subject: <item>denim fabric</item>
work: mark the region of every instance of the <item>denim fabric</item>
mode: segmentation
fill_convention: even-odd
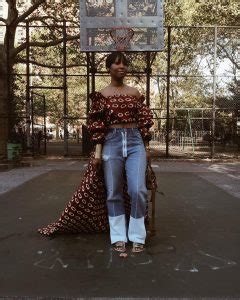
[[[130,241],[144,243],[145,241],[146,233],[144,223],[144,218],[146,210],[147,191],[145,182],[146,160],[146,153],[143,141],[140,132],[137,128],[115,128],[113,129],[109,129],[106,135],[102,153],[104,176],[105,183],[107,191],[107,204],[109,217],[111,242],[114,243],[119,240],[126,241],[127,236],[123,195],[123,173],[125,168],[127,178],[128,192],[131,199],[131,216],[128,231],[128,237]]]
[[[112,244],[118,241],[122,241],[126,242],[128,241],[127,234],[126,223],[126,219],[125,215],[119,215],[121,216],[117,216],[113,217],[109,216],[110,232],[110,236],[111,242]]]

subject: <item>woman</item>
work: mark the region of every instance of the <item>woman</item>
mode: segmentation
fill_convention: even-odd
[[[58,232],[99,232],[106,231],[110,224],[110,238],[115,250],[119,252],[125,252],[128,238],[133,244],[132,252],[140,252],[144,250],[146,234],[144,219],[146,212],[147,189],[145,183],[146,162],[150,159],[149,144],[151,137],[149,129],[153,124],[151,110],[143,103],[144,97],[139,94],[138,90],[124,84],[123,80],[127,72],[128,62],[125,56],[120,52],[115,52],[106,57],[106,67],[111,77],[111,84],[99,92],[95,92],[90,95],[92,103],[88,119],[88,128],[91,134],[91,138],[95,146],[82,181],[66,207],[58,221],[50,224],[46,227],[38,229],[41,234],[50,236]],[[130,212],[130,217],[126,216],[125,211]],[[129,220],[128,231],[126,224],[128,218]]]
[[[120,52],[114,52],[107,57],[106,62],[106,67],[111,77],[111,83],[98,93],[92,94],[92,108],[89,115],[89,129],[92,133],[92,139],[96,146],[95,158],[93,160],[93,166],[98,170],[103,165],[105,185],[107,190],[107,204],[111,243],[113,244],[116,251],[125,252],[128,239],[133,243],[132,252],[138,252],[143,251],[146,237],[146,231],[144,221],[146,211],[147,193],[145,178],[145,174],[147,162],[150,158],[149,143],[151,136],[148,129],[153,125],[152,114],[149,108],[143,103],[144,99],[140,94],[137,89],[124,84],[123,80],[127,72],[128,62],[125,56]],[[131,199],[131,209],[128,230],[126,224],[127,222],[125,214],[123,189],[123,175],[125,169],[126,174],[128,193]]]

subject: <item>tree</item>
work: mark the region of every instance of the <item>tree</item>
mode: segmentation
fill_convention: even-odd
[[[14,121],[15,111],[13,98],[14,92],[13,88],[14,84],[12,75],[14,64],[21,60],[20,54],[26,50],[28,45],[24,42],[18,46],[15,43],[16,30],[19,25],[27,20],[37,22],[41,21],[48,25],[52,25],[63,19],[67,16],[71,18],[72,15],[72,22],[77,22],[77,14],[78,8],[74,0],[67,3],[57,0],[48,2],[45,0],[32,0],[30,6],[20,14],[18,8],[23,7],[24,1],[22,0],[6,0],[8,7],[7,19],[0,18],[0,22],[5,24],[6,28],[6,32],[3,46],[0,44],[0,124],[0,159],[6,159],[6,145],[9,138],[11,138],[11,133],[15,122]],[[62,38],[58,38],[56,34],[52,34],[52,39],[49,41],[49,37],[41,42],[37,41],[30,42],[28,46],[36,46],[44,48],[62,43],[63,39]],[[67,35],[67,41],[72,41],[77,39],[80,35],[71,35],[71,33]],[[53,27],[49,26],[50,30]]]
[[[164,7],[165,25],[172,25],[171,38],[171,75],[170,108],[179,107],[210,107],[212,96],[212,78],[208,79],[203,77],[205,69],[200,65],[208,63],[209,72],[213,75],[213,56],[214,28],[182,28],[176,26],[197,26],[227,25],[231,26],[238,25],[239,20],[238,15],[238,1],[230,1],[230,0],[214,2],[209,1],[193,0],[179,1],[165,0]],[[233,82],[237,70],[240,68],[237,60],[238,46],[237,42],[239,29],[235,28],[231,29],[222,28],[218,29],[217,48],[217,64],[227,59],[233,66]],[[157,55],[156,71],[159,75],[166,74],[166,56],[164,52]],[[166,81],[162,80],[157,77],[156,82],[159,89],[159,108],[162,109],[164,104],[162,95],[166,88]],[[189,77],[192,75],[196,76],[196,79]],[[217,85],[218,93],[221,87]],[[227,92],[227,88],[223,91]]]
[[[18,8],[23,6],[25,1],[21,0],[5,0],[8,4],[8,14],[6,19],[0,18],[0,22],[6,25],[6,33],[4,45],[0,45],[0,159],[6,157],[6,144],[15,121],[13,117],[16,111],[14,100],[14,79],[12,75],[15,63],[26,63],[25,53],[27,48],[26,41],[19,45],[14,44],[17,25],[26,21],[45,24],[48,32],[41,31],[37,38],[30,41],[30,46],[37,48],[33,50],[31,63],[40,67],[52,63],[44,61],[44,56],[39,49],[46,49],[52,46],[62,44],[62,33],[59,24],[59,20],[67,20],[73,24],[79,26],[78,16],[79,12],[78,1],[46,0],[30,0],[30,6],[21,13],[19,13]],[[165,26],[173,25],[238,25],[238,1],[233,1],[229,0],[219,1],[187,0],[185,1],[173,0],[165,0],[164,7]],[[198,32],[194,34],[185,30],[175,29],[172,33],[172,60],[171,71],[177,75],[181,73],[187,74],[191,71],[202,72],[198,68],[199,60],[208,53],[212,54],[212,31],[203,29],[200,38]],[[235,65],[235,69],[239,69],[237,62],[235,48],[232,52],[231,38],[221,33],[221,37],[218,41],[218,47],[221,54],[219,58],[223,59],[227,58]],[[189,92],[184,100],[184,104],[189,103],[192,98],[190,92],[192,82],[187,82],[179,79],[172,86],[171,94],[173,99],[182,98],[178,91],[186,89]],[[73,54],[77,47],[78,40],[79,35],[74,28],[68,28],[67,33],[67,41],[73,41],[68,53]],[[166,66],[166,57],[165,53],[160,53],[157,57],[156,66],[160,74],[167,74],[162,66]],[[207,91],[207,84],[204,92],[197,88],[198,94],[194,96],[194,102],[199,103],[203,94]],[[157,80],[158,88],[162,91],[166,91],[166,82]],[[75,55],[68,64],[73,66],[80,64]],[[163,106],[164,95],[162,92],[159,97],[160,104],[159,109]],[[200,80],[197,83],[198,87],[203,84]],[[206,44],[200,45],[201,40],[204,40]],[[141,1],[129,1],[135,4]],[[56,63],[57,57],[55,57],[53,63]],[[198,51],[202,51],[200,56]]]

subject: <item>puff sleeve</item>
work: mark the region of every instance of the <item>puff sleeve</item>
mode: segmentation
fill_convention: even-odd
[[[90,93],[91,104],[92,102],[90,109],[87,120],[87,128],[90,133],[92,142],[95,144],[104,142],[105,133],[107,128],[105,124],[105,100],[101,95],[100,93],[96,92],[91,94]]]
[[[152,119],[153,119],[153,114],[150,109],[147,105],[143,103],[145,101],[145,97],[143,96],[141,96],[137,101],[137,124],[140,132],[144,141],[150,141],[152,137],[150,132],[149,131],[150,128],[154,123]]]

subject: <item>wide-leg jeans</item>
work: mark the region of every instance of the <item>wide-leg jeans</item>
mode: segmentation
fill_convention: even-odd
[[[146,211],[147,193],[145,178],[146,164],[147,166],[145,147],[140,132],[138,128],[110,128],[106,134],[102,154],[104,174],[104,178],[107,191],[107,204],[110,229],[110,238],[112,244],[118,241],[130,241],[145,244],[146,232],[144,220]],[[127,229],[124,205],[123,190],[123,175],[125,169],[128,189],[128,193],[131,199],[131,210],[129,223]]]

